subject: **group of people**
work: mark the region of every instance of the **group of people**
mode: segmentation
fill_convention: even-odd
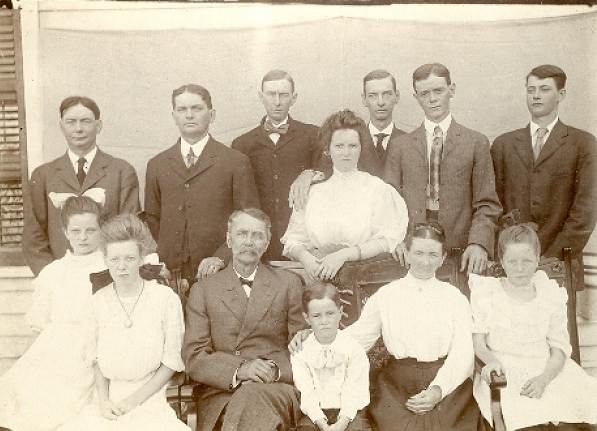
[[[65,155],[33,171],[25,205],[24,251],[37,280],[30,322],[41,333],[19,362],[0,379],[0,425],[19,430],[97,430],[185,429],[165,403],[164,386],[177,370],[206,386],[198,395],[198,430],[359,429],[366,423],[365,406],[378,429],[477,430],[480,411],[491,424],[487,380],[492,371],[508,375],[509,385],[503,396],[503,419],[510,431],[550,423],[597,423],[597,384],[569,359],[570,349],[566,326],[566,300],[575,301],[536,270],[541,257],[559,257],[563,247],[572,247],[577,263],[595,224],[597,144],[593,135],[560,122],[557,108],[566,95],[566,75],[558,66],[544,65],[533,68],[526,78],[530,125],[498,137],[491,147],[486,137],[453,121],[449,106],[456,90],[447,67],[434,62],[420,66],[412,75],[414,95],[425,114],[421,127],[407,134],[394,126],[392,112],[399,99],[395,78],[385,70],[374,70],[363,78],[362,101],[370,113],[369,125],[350,110],[335,112],[318,128],[291,118],[288,112],[297,99],[294,80],[285,71],[273,70],[264,75],[259,95],[267,114],[256,128],[234,140],[230,149],[208,135],[215,113],[209,91],[196,84],[183,85],[172,92],[172,115],[181,135],[176,144],[148,161],[143,214],[139,212],[139,182],[131,164],[103,153],[95,143],[102,126],[98,104],[86,97],[69,97],[60,104],[60,125],[69,147]],[[405,278],[386,285],[370,298],[357,322],[341,332],[337,329],[343,307],[331,282],[345,262],[368,259],[389,252],[410,270]],[[168,288],[141,277],[140,268],[157,245],[158,260],[193,284],[186,299],[185,323],[179,298]],[[435,273],[453,247],[462,248],[461,270],[470,273],[471,302],[456,288],[435,278]],[[498,219],[503,213],[536,227],[516,226],[502,231],[496,251],[508,276],[503,280],[480,277],[494,253]],[[392,357],[370,383],[366,352],[381,336]],[[306,279],[264,263],[288,258],[302,263]],[[108,268],[112,281],[97,290],[90,286],[89,274]],[[474,353],[487,363],[482,373],[470,382]],[[562,393],[570,402],[557,402]]]

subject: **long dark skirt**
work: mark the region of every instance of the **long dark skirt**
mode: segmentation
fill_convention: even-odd
[[[406,401],[412,396],[427,388],[436,375],[445,360],[441,359],[433,362],[419,362],[412,358],[404,359],[391,359],[373,379],[372,384],[372,396],[369,412],[374,423],[380,431],[391,431],[395,430],[408,431],[476,431],[479,417],[479,411],[472,394],[472,382],[468,379],[446,397],[431,411],[422,415],[416,415],[405,407]]]

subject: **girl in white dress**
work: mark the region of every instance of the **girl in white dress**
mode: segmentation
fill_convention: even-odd
[[[528,226],[520,225],[507,228],[500,235],[498,243],[498,254],[506,274],[506,279],[482,277],[471,274],[469,281],[474,324],[473,335],[475,353],[486,365],[474,380],[474,395],[484,417],[491,423],[490,396],[488,384],[491,372],[504,373],[507,379],[507,386],[501,390],[501,404],[503,417],[507,430],[534,429],[553,429],[541,424],[561,423],[558,429],[583,429],[583,426],[565,424],[597,423],[597,380],[589,376],[570,358],[571,348],[567,329],[566,290],[537,268],[540,257],[540,244],[536,233]]]
[[[322,144],[326,146],[333,165],[333,173],[330,178],[310,188],[307,203],[304,209],[293,210],[287,230],[281,241],[284,245],[283,255],[302,263],[308,275],[314,279],[328,280],[334,277],[345,262],[371,258],[385,252],[392,252],[404,238],[408,224],[408,213],[406,205],[399,193],[390,185],[376,177],[357,169],[361,148],[361,142],[367,132],[365,123],[353,111],[343,110],[332,115],[323,123],[320,133]]]
[[[175,372],[184,369],[180,354],[184,327],[180,299],[170,288],[141,278],[138,272],[144,257],[156,247],[148,228],[134,215],[124,214],[115,217],[102,226],[102,242],[107,267],[114,282],[96,292],[92,298],[91,329],[91,347],[95,361],[95,383],[99,403],[87,406],[79,417],[65,425],[61,430],[112,431],[188,431],[188,427],[178,420],[174,412],[166,402],[165,389],[166,385]]]
[[[98,249],[100,241],[100,208],[91,198],[84,197],[71,197],[64,203],[61,214],[66,236],[72,250],[67,251],[65,256],[47,265],[33,282],[34,288],[32,307],[25,317],[35,332],[39,334],[31,346],[9,371],[0,378],[0,425],[10,428],[14,431],[44,431],[53,430],[79,412],[83,406],[89,402],[93,386],[93,366],[85,354],[85,332],[83,322],[92,290],[88,274],[103,270],[105,266],[102,254]]]

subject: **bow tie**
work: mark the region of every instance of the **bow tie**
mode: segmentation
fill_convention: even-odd
[[[314,369],[335,368],[339,366],[346,361],[346,356],[344,353],[340,352],[334,350],[328,346],[322,346],[319,351],[317,356],[313,364]]]
[[[245,285],[251,288],[252,288],[253,280],[246,279],[242,277],[239,277],[239,282],[240,280],[241,285]]]
[[[267,133],[268,134],[276,133],[282,135],[287,133],[289,128],[288,123],[285,123],[278,126],[274,126],[272,122],[268,119],[267,119],[264,124],[264,129]]]

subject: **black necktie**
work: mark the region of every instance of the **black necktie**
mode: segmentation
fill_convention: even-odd
[[[385,133],[379,133],[374,135],[376,138],[376,147],[375,149],[377,154],[381,161],[382,159],[383,161],[385,154],[385,150],[383,146],[383,140],[389,135]]]
[[[77,174],[76,174],[79,184],[82,186],[85,179],[86,175],[84,168],[85,162],[86,164],[86,160],[84,157],[80,157],[77,162],[78,166]]]
[[[252,288],[252,285],[253,281],[248,279],[242,278],[244,277],[239,277],[239,282],[240,280],[241,285],[245,285],[249,287],[250,288]]]

